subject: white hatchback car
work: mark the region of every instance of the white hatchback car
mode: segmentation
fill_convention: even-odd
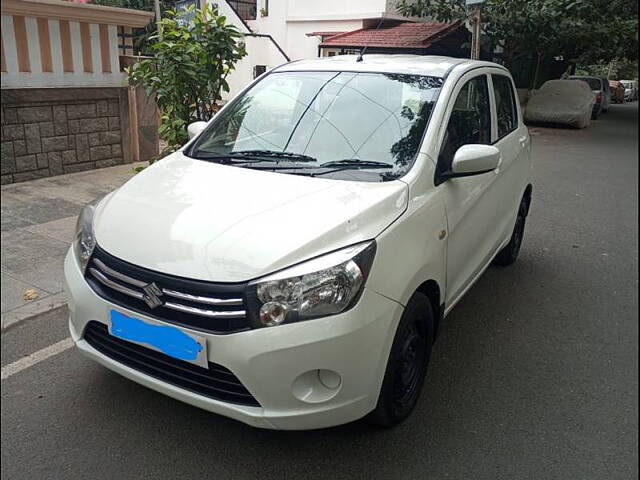
[[[194,138],[183,148],[146,169],[100,201],[84,208],[78,221],[77,238],[65,261],[72,336],[81,352],[126,377],[179,400],[259,427],[281,429],[312,429],[345,423],[368,415],[380,425],[394,425],[409,415],[418,400],[436,333],[443,319],[492,261],[505,266],[516,261],[531,199],[530,137],[522,119],[509,71],[492,63],[442,57],[368,55],[361,59],[351,56],[292,62],[264,74],[224,107],[208,124],[194,124],[189,129]]]

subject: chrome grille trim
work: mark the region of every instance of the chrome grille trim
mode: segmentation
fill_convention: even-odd
[[[136,298],[143,299],[143,294],[109,280],[102,274],[106,274],[116,279],[137,287],[141,288],[147,285],[147,283],[133,278],[110,268],[98,259],[93,259],[92,263],[101,271],[97,273],[103,278],[98,278],[104,285]],[[162,292],[169,296],[194,302],[223,306],[243,306],[243,298],[223,299],[189,294],[180,292],[173,290],[162,288]],[[198,314],[205,316],[211,316],[215,314],[229,318],[239,318],[246,315],[244,311],[232,312],[215,312],[208,310],[193,308],[189,307],[189,310],[181,309],[182,305],[166,302],[165,306],[176,310],[187,311],[194,314],[196,311],[203,312]],[[228,313],[239,313],[242,315],[228,315]],[[92,269],[91,273],[95,275],[96,269]]]
[[[143,294],[137,291],[133,290],[118,283],[106,277],[103,273],[92,267],[89,268],[90,273],[102,284],[119,292],[130,296],[139,299],[143,299]]]
[[[240,298],[221,298],[190,294],[170,289],[161,288],[163,294],[177,300],[175,301],[165,301],[159,308],[163,307],[173,310],[210,319],[242,319],[247,317],[247,313],[244,309],[244,300]],[[92,258],[87,271],[93,278],[106,287],[139,300],[144,300],[144,292],[139,290],[150,284],[113,269],[98,258]],[[181,303],[178,300],[183,300],[193,303],[223,307],[241,307],[236,309],[226,310],[214,310]],[[151,310],[150,315],[156,315],[155,310]],[[161,313],[157,313],[161,319]]]
[[[138,280],[116,271],[104,264],[101,260],[97,259],[92,259],[92,261],[96,267],[98,267],[102,272],[107,274],[112,277],[135,286],[141,288],[147,285],[145,282]]]
[[[214,305],[239,306],[243,305],[243,298],[223,299],[194,295],[189,294],[163,288],[162,291],[165,294],[173,297],[191,301],[196,302],[209,304]]]
[[[212,318],[242,318],[246,317],[246,313],[244,310],[230,311],[216,311],[201,309],[180,304],[169,302],[165,302],[163,305],[164,307],[183,312],[190,313],[207,317]]]

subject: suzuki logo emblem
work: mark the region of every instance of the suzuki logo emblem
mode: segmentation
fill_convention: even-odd
[[[161,298],[163,294],[162,290],[153,282],[142,287],[143,292],[143,299],[151,309],[158,307],[164,303]]]

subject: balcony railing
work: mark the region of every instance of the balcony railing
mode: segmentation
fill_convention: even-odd
[[[256,0],[226,0],[231,7],[237,14],[242,20],[255,20],[257,13],[257,7]]]

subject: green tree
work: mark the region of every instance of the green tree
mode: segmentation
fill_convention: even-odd
[[[587,75],[594,75],[606,77],[608,76],[610,80],[623,79],[628,79],[632,80],[638,77],[638,60],[617,59],[608,64],[603,63],[591,64],[581,64],[576,70],[576,74]]]
[[[639,66],[638,65],[638,60],[622,59],[614,62],[615,74],[614,78],[621,79],[637,79]]]
[[[246,55],[242,34],[211,6],[207,5],[196,12],[192,23],[181,22],[175,11],[169,11],[166,18],[161,20],[162,40],[156,35],[152,37],[150,48],[153,56],[134,65],[128,72],[131,83],[144,86],[149,94],[155,93],[161,114],[160,136],[167,144],[167,148],[161,153],[166,154],[173,151],[186,142],[187,138],[186,126],[191,122],[197,120],[208,120],[215,111],[223,91],[228,93],[229,87],[226,79],[238,61]]]
[[[632,0],[487,0],[482,7],[483,32],[494,44],[504,48],[504,64],[510,68],[516,53],[533,53],[561,56],[575,62],[583,62],[590,58],[608,62],[615,57],[637,58],[638,52],[636,1]],[[398,11],[404,15],[427,17],[442,21],[463,20],[468,16],[464,0],[399,0]]]
[[[566,28],[561,33],[560,38],[565,42],[566,56],[581,64],[608,63],[617,59],[638,60],[638,31],[637,0],[575,0],[571,1],[565,0],[562,3],[568,3],[568,17],[565,21]]]

